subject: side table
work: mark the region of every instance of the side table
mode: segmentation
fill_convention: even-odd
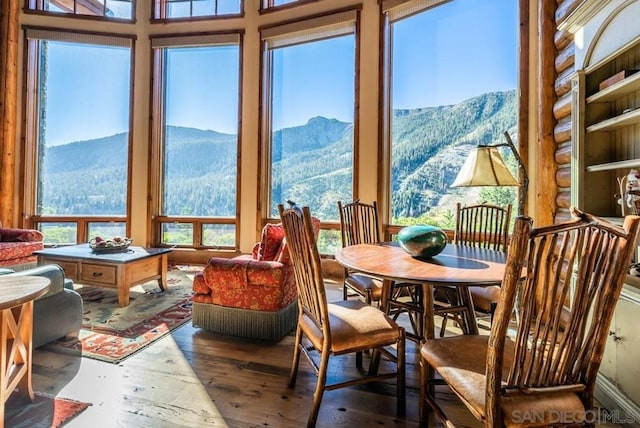
[[[44,277],[29,276],[15,277],[0,277],[0,417],[0,427],[4,427],[4,407],[6,401],[15,389],[25,398],[34,399],[31,381],[32,341],[33,325],[33,303],[35,299],[45,294],[50,286],[50,280]]]

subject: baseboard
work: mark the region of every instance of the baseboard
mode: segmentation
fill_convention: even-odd
[[[595,398],[601,403],[603,407],[607,409],[610,417],[615,417],[619,420],[601,421],[604,422],[613,422],[624,425],[626,427],[640,428],[640,407],[623,394],[615,385],[615,384],[605,377],[599,374],[596,380]]]

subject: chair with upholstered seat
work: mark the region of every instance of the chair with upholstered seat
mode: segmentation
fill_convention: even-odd
[[[592,410],[595,382],[603,354],[614,310],[635,249],[640,227],[640,216],[627,216],[622,227],[573,209],[574,218],[566,223],[532,229],[532,220],[518,216],[508,252],[506,269],[490,335],[456,336],[426,340],[421,349],[421,373],[420,414],[421,426],[427,426],[429,408],[449,426],[454,426],[437,402],[433,385],[446,383],[475,417],[489,427],[506,426],[528,426],[589,425],[585,417]],[[519,317],[512,316],[515,305],[519,311]],[[436,380],[434,369],[440,376]]]
[[[375,201],[369,204],[356,200],[350,203],[344,204],[338,200],[338,209],[340,214],[341,236],[342,247],[360,244],[376,244],[380,242],[382,237],[377,205]],[[420,307],[421,294],[421,287],[416,283],[400,283],[390,282],[390,295],[387,302],[388,312],[396,321],[402,312],[407,314],[412,327],[412,332],[406,332],[408,338],[418,341],[422,335],[421,331],[423,311]],[[344,272],[343,299],[347,300],[350,296],[357,296],[365,300],[368,304],[375,303],[379,306],[382,296],[382,279],[351,271],[345,267]],[[358,363],[362,362],[359,356]]]
[[[315,426],[324,392],[330,390],[371,382],[378,382],[388,379],[396,379],[396,389],[397,411],[401,416],[405,412],[405,331],[379,309],[360,300],[344,300],[328,304],[323,281],[321,261],[312,229],[309,207],[303,207],[301,212],[278,205],[279,211],[287,242],[298,290],[298,319],[292,364],[289,380],[289,387],[295,387],[301,353],[305,356],[318,378],[308,419],[307,426]],[[356,377],[345,374],[346,379],[327,384],[327,378],[330,362],[337,356],[360,352],[365,350],[378,350],[395,364],[395,370],[370,366],[369,373]]]
[[[508,239],[512,208],[511,203],[504,207],[484,203],[467,206],[458,203],[456,209],[456,220],[454,236],[454,243],[498,251],[506,252]],[[492,318],[500,293],[500,285],[489,285],[487,286],[464,286],[460,287],[452,286],[436,287],[435,292],[437,305],[433,312],[443,317],[440,335],[444,335],[448,317],[453,315],[461,323],[460,314],[468,317],[475,316],[470,312],[477,311],[490,314]],[[463,329],[467,327],[463,323]]]
[[[370,204],[363,203],[358,200],[345,204],[338,200],[338,209],[340,217],[341,233],[341,242],[343,248],[351,245],[377,243],[381,241],[381,237],[377,206],[375,201]],[[382,280],[366,275],[352,272],[345,267],[344,272],[343,295],[344,301],[353,296],[358,296],[362,298],[369,304],[373,302],[379,303],[381,298]]]

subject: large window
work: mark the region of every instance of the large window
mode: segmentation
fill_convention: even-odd
[[[264,199],[268,207],[267,218],[278,218],[277,205],[292,200],[302,206],[309,206],[313,215],[325,222],[337,222],[339,218],[337,207],[337,200],[349,201],[353,199],[354,187],[354,145],[357,126],[354,120],[355,102],[356,25],[358,11],[353,10],[341,13],[264,29],[262,33],[264,44],[263,131],[269,159],[265,166],[268,176],[268,196]],[[320,249],[328,251],[328,246],[338,245],[337,235],[322,232],[319,241]]]
[[[78,15],[90,16],[111,19],[119,19],[132,20],[135,15],[135,0],[28,0],[26,9],[31,10],[42,11],[48,13]]]
[[[158,179],[154,181],[157,213],[155,226],[158,244],[197,247],[236,249],[237,231],[238,177],[240,58],[240,34],[205,35],[194,37],[160,37],[153,40],[157,79],[154,85],[154,116],[159,120],[154,132],[155,158],[160,159],[155,172]]]
[[[278,218],[277,205],[290,200],[310,207],[315,216],[325,221],[338,220],[336,200],[340,199],[349,200],[353,194],[355,79],[355,55],[356,49],[354,25],[355,12],[349,12],[339,17],[325,17],[324,23],[339,21],[325,27],[314,27],[312,22],[298,23],[305,30],[289,35],[286,31],[293,28],[276,28],[263,31],[265,42],[265,106],[264,116],[270,156],[269,205],[268,217]]]
[[[66,33],[28,28],[26,32],[28,44],[28,84],[26,150],[26,194],[34,197],[25,205],[38,228],[46,231],[46,244],[86,242],[90,234],[123,235],[127,232],[130,129],[131,63],[132,40],[128,38]]]
[[[388,153],[387,190],[390,224],[402,225],[421,223],[433,224],[452,229],[456,202],[471,203],[483,201],[500,205],[511,203],[515,206],[516,191],[515,187],[489,188],[451,188],[452,184],[470,149],[478,145],[504,143],[503,131],[508,131],[517,145],[517,101],[518,2],[511,0],[458,0],[449,2],[444,0],[386,1],[382,5],[386,18],[385,51],[385,136]],[[507,148],[502,154],[516,177],[517,171],[515,160]]]

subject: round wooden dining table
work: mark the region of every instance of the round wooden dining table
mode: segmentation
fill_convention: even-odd
[[[458,286],[463,300],[471,304],[471,295],[467,286],[478,286],[499,285],[502,281],[505,269],[506,253],[476,247],[453,244],[447,244],[443,251],[430,259],[415,258],[407,253],[395,242],[383,242],[376,244],[360,244],[344,247],[336,252],[335,260],[348,269],[383,279],[381,309],[386,311],[388,300],[391,294],[391,282],[416,283],[422,285],[422,306],[424,311],[423,332],[426,339],[435,337],[433,285]],[[475,317],[469,321],[469,334],[479,334]]]

